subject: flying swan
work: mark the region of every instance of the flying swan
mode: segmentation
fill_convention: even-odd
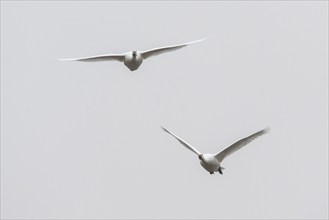
[[[236,142],[235,143],[216,154],[208,154],[206,153],[204,154],[200,152],[193,147],[185,141],[180,138],[163,127],[161,127],[163,130],[171,135],[175,138],[183,145],[188,149],[198,155],[198,157],[200,161],[201,166],[206,170],[212,174],[217,171],[221,174],[223,174],[222,170],[225,169],[219,165],[225,158],[246,145],[258,137],[264,134],[269,132],[269,128],[264,129],[255,133]]]
[[[123,62],[125,66],[129,68],[132,71],[137,70],[140,66],[144,60],[156,55],[177,50],[189,45],[192,44],[202,41],[206,39],[200,39],[202,40],[198,40],[187,43],[177,45],[155,48],[154,48],[150,50],[142,51],[132,51],[121,54],[108,54],[86,57],[81,58],[63,59],[58,59],[61,61],[80,61],[89,62],[110,61],[114,61],[112,60]]]

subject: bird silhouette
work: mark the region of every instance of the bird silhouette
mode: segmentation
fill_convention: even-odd
[[[162,47],[150,49],[151,50],[141,51],[136,51],[136,50],[128,52],[121,54],[109,54],[99,55],[87,57],[78,58],[62,59],[58,59],[61,61],[78,61],[89,62],[110,61],[116,61],[123,62],[126,67],[132,71],[134,71],[138,69],[143,62],[145,60],[153,56],[155,56],[164,53],[174,51],[195,43],[202,41],[206,39],[200,39],[202,40],[198,40],[187,43],[176,45]]]
[[[264,129],[244,138],[236,142],[223,150],[216,154],[212,154],[206,153],[204,154],[200,152],[185,141],[171,132],[165,128],[161,127],[163,130],[171,135],[176,139],[183,145],[188,149],[198,155],[199,161],[200,159],[201,166],[211,174],[213,174],[218,171],[221,174],[223,174],[223,170],[224,168],[220,165],[223,160],[228,156],[245,146],[258,137],[269,132],[269,128]]]

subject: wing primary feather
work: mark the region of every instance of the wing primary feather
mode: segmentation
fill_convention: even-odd
[[[163,130],[172,136],[177,140],[188,149],[198,155],[202,154],[201,153],[185,141],[180,138],[172,133],[168,130],[165,128],[161,126],[162,130]]]
[[[187,43],[175,45],[162,47],[155,48],[145,51],[141,51],[141,54],[144,59],[167,52],[169,52],[180,49],[186,46],[203,41],[207,39],[208,38],[206,38],[194,41],[192,41]]]
[[[108,61],[114,60],[121,61],[121,63],[124,59],[124,55],[120,54],[104,54],[106,55],[89,56],[91,57],[75,58],[63,59],[59,59],[59,61],[74,61],[91,62]]]
[[[270,130],[270,128],[269,127],[248,136],[236,142],[223,150],[216,155],[216,157],[220,162],[225,158],[233,153],[238,150],[245,146],[260,136],[269,132]]]

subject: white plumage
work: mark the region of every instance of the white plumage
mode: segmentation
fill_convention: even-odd
[[[198,155],[198,157],[200,161],[202,167],[212,174],[217,171],[218,171],[221,175],[224,168],[220,166],[220,164],[225,158],[246,145],[258,137],[269,132],[269,128],[264,129],[244,138],[236,142],[235,143],[216,154],[210,154],[206,153],[206,154],[201,153],[185,141],[163,127],[161,127],[163,130],[171,135],[175,138],[183,145],[188,149]]]
[[[132,71],[137,70],[140,66],[144,60],[149,58],[160,54],[177,50],[189,45],[192,44],[205,40],[205,39],[195,41],[191,42],[177,45],[154,48],[150,50],[142,51],[131,51],[126,53],[120,54],[108,54],[86,57],[79,58],[65,59],[59,59],[62,61],[80,61],[89,62],[110,61],[116,61],[123,62],[125,66],[126,66]]]

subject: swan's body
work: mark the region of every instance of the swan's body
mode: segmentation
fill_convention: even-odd
[[[202,154],[199,159],[200,159],[200,163],[202,167],[206,170],[211,173],[213,173],[220,170],[220,162],[213,156],[215,155],[209,154]]]
[[[125,65],[126,66],[132,71],[133,71],[139,68],[139,67],[142,63],[143,62],[143,58],[140,52],[136,51],[132,51],[131,53],[127,53],[124,57],[124,61],[123,61]]]
[[[89,62],[108,61],[117,60],[115,61],[123,62],[125,66],[131,70],[132,71],[137,70],[143,62],[143,60],[147,59],[150,57],[164,53],[180,49],[191,44],[193,44],[204,40],[206,39],[203,39],[199,40],[183,44],[170,46],[162,47],[158,48],[154,48],[150,50],[142,51],[132,51],[122,54],[110,54],[100,55],[88,57],[79,58],[67,59],[60,59],[63,61],[80,61]]]
[[[268,132],[270,130],[268,129],[264,129],[251,135],[240,140],[216,154],[207,154],[209,153],[203,154],[201,153],[185,141],[183,140],[166,129],[162,127],[163,130],[171,135],[175,138],[188,149],[198,155],[198,157],[200,161],[201,166],[211,174],[218,171],[221,174],[223,174],[222,171],[224,168],[220,166],[220,164],[224,159],[225,158],[234,152],[238,150],[252,141],[258,137]]]

